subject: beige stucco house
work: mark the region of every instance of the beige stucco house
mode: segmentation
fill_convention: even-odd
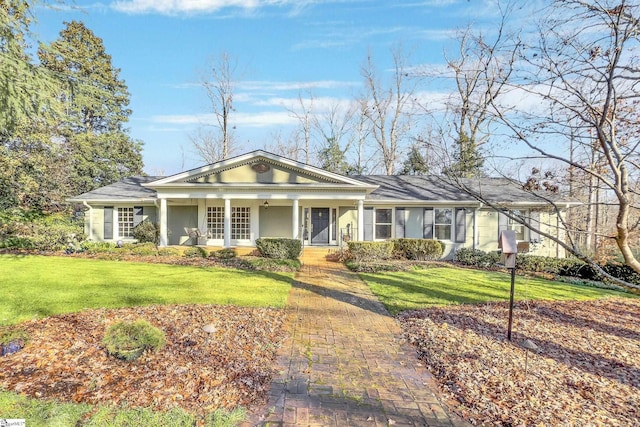
[[[499,231],[506,229],[515,229],[520,249],[533,254],[562,257],[565,253],[549,239],[540,238],[540,234],[508,219],[502,212],[486,206],[458,188],[436,177],[423,176],[343,176],[259,150],[167,177],[132,177],[80,195],[68,200],[85,206],[85,228],[89,239],[95,241],[132,240],[132,228],[146,218],[160,226],[160,246],[177,245],[202,245],[226,247],[253,246],[258,237],[280,237],[301,239],[305,245],[340,246],[349,240],[382,240],[401,237],[438,239],[445,244],[445,256],[451,257],[457,248],[466,247],[488,251],[497,250]],[[538,230],[557,236],[557,221],[546,202],[502,179],[483,178],[478,184],[501,210],[515,211],[535,222]]]

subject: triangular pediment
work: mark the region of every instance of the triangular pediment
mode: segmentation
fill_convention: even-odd
[[[353,179],[269,153],[259,150],[250,153],[181,173],[150,183],[149,186],[194,185],[276,185],[331,185],[365,187],[369,185]]]

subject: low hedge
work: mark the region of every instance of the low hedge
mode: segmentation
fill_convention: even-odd
[[[370,261],[387,260],[393,258],[394,242],[392,241],[382,241],[378,242],[364,241],[349,241],[348,246],[351,258],[356,263],[360,263],[364,261]]]
[[[206,249],[202,247],[196,246],[193,246],[186,248],[183,253],[183,256],[187,258],[205,258],[209,255]]]
[[[402,238],[393,240],[393,252],[400,258],[411,260],[418,260],[422,261],[439,259],[442,255],[444,250],[444,244],[436,240],[430,239],[406,238]]]
[[[485,252],[481,250],[468,248],[461,248],[456,251],[455,256],[456,261],[466,265],[482,268],[488,268],[495,267],[501,259],[497,252]]]
[[[256,247],[262,257],[276,259],[290,259],[294,260],[299,258],[302,250],[302,246],[301,241],[297,239],[279,238],[261,238],[256,240]]]

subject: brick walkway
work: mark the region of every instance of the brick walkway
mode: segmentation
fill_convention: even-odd
[[[433,378],[417,358],[415,350],[402,340],[400,328],[365,284],[341,264],[325,261],[326,250],[306,249],[303,271],[298,273],[288,301],[288,337],[280,351],[277,359],[282,373],[273,380],[266,411],[252,414],[246,425],[284,426],[467,426],[464,422],[449,412],[434,393]]]

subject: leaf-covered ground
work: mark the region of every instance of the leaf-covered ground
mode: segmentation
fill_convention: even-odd
[[[461,404],[462,415],[474,424],[499,425],[552,425],[575,426],[597,425],[618,426],[640,426],[640,299],[623,299],[614,298],[591,301],[549,302],[520,302],[515,307],[512,343],[507,342],[508,303],[441,307],[401,313],[398,317],[409,339],[417,348],[421,357],[437,377],[445,392]],[[528,338],[539,347],[538,353],[528,352],[520,346]]]
[[[29,336],[28,345],[17,353],[0,357],[0,388],[11,390],[30,396],[96,404],[105,403],[125,404],[131,407],[154,407],[160,410],[180,407],[194,413],[205,414],[219,408],[232,409],[240,406],[249,407],[262,404],[274,370],[275,353],[282,340],[284,312],[280,309],[205,305],[155,305],[144,307],[87,310],[76,313],[55,316],[14,326],[26,330]],[[147,352],[133,362],[118,360],[107,354],[102,343],[105,329],[111,324],[121,320],[131,321],[143,318],[166,333],[167,345],[157,353]],[[202,328],[210,323],[215,330],[208,334]]]

